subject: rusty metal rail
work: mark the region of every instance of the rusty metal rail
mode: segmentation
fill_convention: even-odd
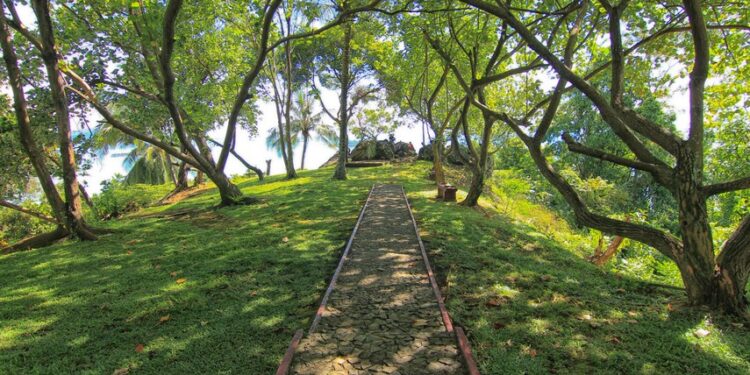
[[[479,375],[480,373],[473,356],[470,344],[462,328],[456,326],[454,330],[453,323],[445,306],[443,297],[438,286],[427,255],[426,249],[420,235],[419,230],[410,204],[402,185],[402,194],[407,206],[420,248],[428,276],[439,307],[446,331],[455,335],[457,343],[467,369],[470,375]]]

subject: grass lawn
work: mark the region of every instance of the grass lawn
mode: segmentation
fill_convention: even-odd
[[[331,169],[303,172],[300,178],[286,182],[276,175],[259,184],[255,179],[239,180],[243,192],[264,199],[259,205],[215,209],[219,197],[213,190],[173,205],[153,207],[103,225],[118,231],[92,243],[70,241],[52,247],[0,257],[0,374],[67,373],[112,374],[115,370],[128,368],[131,374],[198,373],[272,374],[295,329],[307,327],[372,183],[404,183],[445,291],[448,307],[457,323],[466,327],[483,373],[750,373],[750,338],[747,327],[739,327],[703,310],[681,307],[684,299],[680,292],[651,287],[627,274],[613,274],[596,268],[583,259],[587,241],[543,209],[526,202],[496,210],[492,202],[485,200],[481,211],[433,201],[431,183],[424,178],[428,163],[352,169],[347,182],[330,181]],[[709,332],[708,337],[695,337],[698,328]]]

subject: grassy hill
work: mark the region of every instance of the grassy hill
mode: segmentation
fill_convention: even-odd
[[[275,175],[260,183],[254,179],[238,180],[244,193],[262,198],[262,204],[215,209],[219,197],[213,189],[175,204],[148,208],[102,225],[117,231],[96,242],[66,242],[52,247],[0,257],[0,373],[71,373],[110,374],[125,367],[132,373],[273,373],[295,329],[307,327],[372,183],[399,183],[405,186],[456,323],[466,328],[483,373],[750,373],[750,336],[747,328],[697,308],[686,308],[681,291],[654,287],[629,273],[605,271],[586,262],[592,242],[542,207],[515,196],[483,201],[479,210],[433,201],[434,188],[425,177],[429,164],[420,163],[351,170],[348,182],[332,182],[330,169],[302,172],[300,178],[288,182]]]

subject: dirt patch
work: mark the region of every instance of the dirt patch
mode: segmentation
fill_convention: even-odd
[[[158,202],[159,205],[163,205],[176,203],[203,193],[213,188],[212,186],[208,186],[207,184],[191,187],[187,189],[173,194],[171,193],[169,194]]]

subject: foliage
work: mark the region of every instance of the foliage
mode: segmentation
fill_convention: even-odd
[[[124,214],[135,211],[148,206],[156,202],[167,194],[173,186],[169,185],[141,184],[136,184],[128,183],[126,178],[116,176],[108,181],[102,182],[102,188],[100,193],[93,197],[94,204],[97,209],[98,216],[103,219],[109,219],[119,217]]]
[[[54,229],[54,225],[46,221],[41,220],[23,213],[0,206],[0,247],[15,243],[24,238],[50,231]],[[46,214],[50,215],[48,205],[27,200],[21,203],[22,207]]]

